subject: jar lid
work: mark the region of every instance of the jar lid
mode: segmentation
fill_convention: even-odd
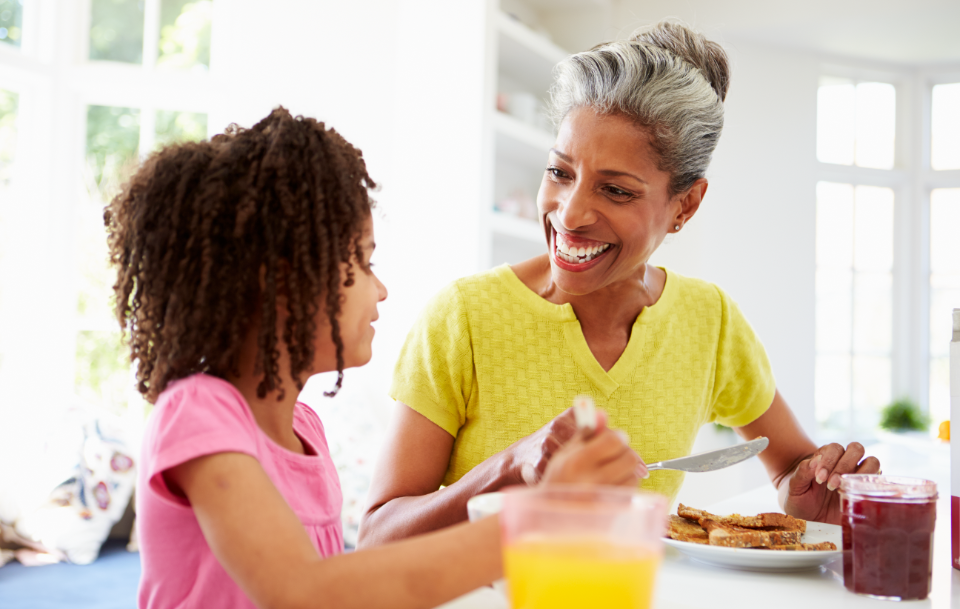
[[[895,501],[900,500],[933,499],[937,498],[937,488],[935,482],[919,478],[865,474],[847,474],[841,476],[840,492],[868,497]]]

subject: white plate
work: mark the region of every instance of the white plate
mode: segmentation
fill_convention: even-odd
[[[840,526],[809,521],[801,542],[808,543],[832,542],[838,547],[837,551],[775,551],[746,548],[731,548],[679,541],[667,538],[663,540],[667,545],[696,560],[727,568],[756,571],[774,572],[795,571],[814,568],[842,557],[842,535]]]

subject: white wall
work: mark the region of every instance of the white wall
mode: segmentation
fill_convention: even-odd
[[[211,63],[221,98],[210,120],[215,131],[232,121],[250,125],[278,104],[327,122],[363,151],[371,177],[381,185],[376,216],[376,270],[389,289],[389,299],[382,305],[374,361],[365,369],[349,372],[348,385],[363,385],[372,400],[383,402],[395,358],[410,326],[428,298],[452,279],[475,272],[478,246],[475,226],[480,212],[485,2],[476,0],[453,3],[439,1],[381,0],[363,2],[275,0],[266,12],[259,1],[218,3]]]
[[[683,273],[714,281],[734,298],[763,341],[773,366],[779,389],[807,430],[815,429],[813,403],[814,347],[814,265],[816,92],[819,62],[812,54],[729,40],[725,45],[732,58],[732,83],[727,97],[724,130],[708,174],[710,184],[703,205],[693,221],[657,254],[657,260]]]

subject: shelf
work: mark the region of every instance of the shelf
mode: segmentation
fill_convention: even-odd
[[[498,46],[498,66],[499,72],[508,76],[515,81],[527,84],[534,91],[546,92],[552,84],[552,71],[554,66],[571,54],[535,32],[523,24],[500,11],[497,18]]]
[[[545,238],[538,222],[537,221],[519,217],[495,211],[490,212],[490,226],[493,233],[512,237],[536,244],[545,244]]]
[[[502,112],[495,112],[493,118],[493,125],[496,136],[496,144],[497,158],[507,160],[524,165],[538,167],[546,164],[547,156],[555,141],[555,135],[545,132]]]
[[[611,6],[611,0],[525,0],[526,4],[534,8],[542,10],[573,9],[606,8]]]

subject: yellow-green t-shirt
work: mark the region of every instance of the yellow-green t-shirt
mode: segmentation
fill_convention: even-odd
[[[649,463],[688,455],[701,425],[711,421],[733,427],[747,425],[766,411],[774,398],[775,384],[765,350],[734,301],[714,284],[666,271],[667,278],[660,300],[637,315],[626,349],[611,370],[605,372],[588,347],[572,306],[551,304],[526,287],[507,265],[453,282],[432,299],[411,330],[395,368],[391,396],[428,418],[456,438],[443,484],[452,484],[481,462],[541,428],[571,405],[575,395],[588,394],[608,413],[610,426],[628,431],[633,448]],[[673,501],[683,481],[683,472],[657,470],[641,487],[663,493]]]

